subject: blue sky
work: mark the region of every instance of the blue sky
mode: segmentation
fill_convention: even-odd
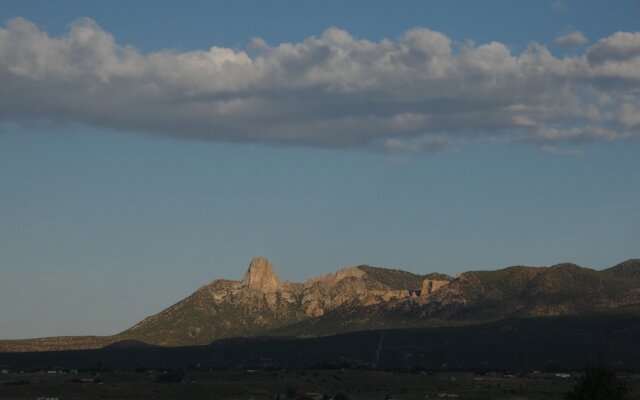
[[[357,2],[168,2],[4,1],[0,13],[0,272],[0,338],[115,333],[177,301],[214,278],[239,279],[253,256],[268,256],[281,278],[300,281],[350,265],[366,263],[423,273],[438,271],[452,274],[473,269],[493,269],[517,264],[546,265],[567,261],[600,269],[640,255],[640,175],[638,168],[640,125],[640,3],[632,1]]]

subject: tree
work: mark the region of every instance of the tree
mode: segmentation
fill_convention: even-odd
[[[595,365],[586,368],[583,375],[571,392],[566,394],[565,400],[626,400],[628,390],[625,383],[618,379],[615,370],[606,366],[601,356]]]

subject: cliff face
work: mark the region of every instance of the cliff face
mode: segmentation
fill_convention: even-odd
[[[264,258],[254,258],[241,281],[216,280],[198,290],[191,296],[161,312],[144,320],[118,336],[123,339],[133,339],[160,345],[206,344],[215,339],[261,334],[311,318],[320,317],[340,308],[359,308],[408,298],[420,294],[421,276],[402,271],[373,269],[364,266],[345,268],[335,273],[311,279],[304,283],[280,282],[270,262]],[[398,289],[387,281],[399,274],[410,274],[415,280],[416,288]]]
[[[422,296],[426,295],[430,295],[434,293],[440,289],[448,285],[451,282],[447,280],[435,280],[426,278],[422,283],[421,288],[420,295]]]
[[[251,261],[249,268],[245,274],[242,282],[243,286],[253,290],[268,293],[276,291],[280,283],[278,276],[276,275],[270,262],[266,259],[258,256]]]

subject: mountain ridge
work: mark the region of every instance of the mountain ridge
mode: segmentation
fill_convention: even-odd
[[[418,274],[401,270],[361,265],[347,268],[299,283],[280,280],[267,258],[255,257],[241,281],[215,279],[182,300],[156,314],[149,316],[125,331],[113,336],[66,337],[0,341],[0,351],[32,351],[98,348],[119,342],[140,343],[161,346],[204,345],[218,339],[264,335],[309,337],[363,330],[411,327],[429,327],[471,324],[514,317],[533,317],[571,315],[594,310],[611,309],[640,303],[640,259],[630,259],[607,269],[595,270],[568,263],[556,264],[550,267],[515,266],[491,271],[468,271],[453,277],[440,273]]]

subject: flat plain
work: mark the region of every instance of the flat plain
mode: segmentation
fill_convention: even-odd
[[[333,398],[340,394],[342,399],[388,399],[409,400],[431,398],[488,399],[562,399],[578,379],[576,374],[564,377],[551,373],[532,372],[524,374],[451,372],[444,373],[341,370],[303,370],[297,371],[187,371],[181,383],[162,383],[157,380],[164,371],[130,371],[101,373],[96,383],[87,382],[91,376],[81,373],[52,373],[48,372],[4,374],[0,378],[0,399],[7,400],[46,399],[271,399],[298,399]],[[640,398],[640,374],[625,374],[620,377],[628,384],[630,399]]]

